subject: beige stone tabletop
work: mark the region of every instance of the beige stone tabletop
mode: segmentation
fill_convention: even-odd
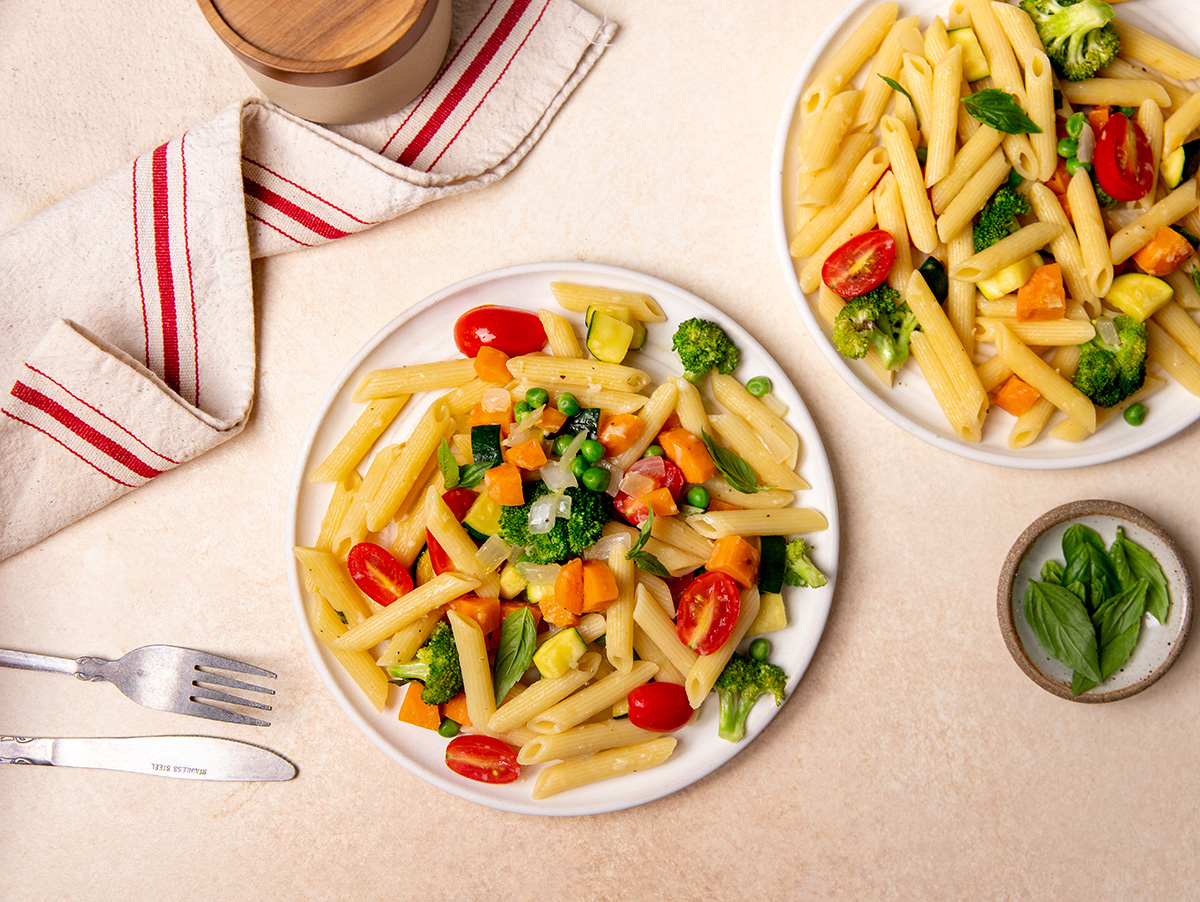
[[[1139,507],[1175,537],[1192,572],[1200,573],[1195,426],[1133,459],[1055,472],[996,467],[948,453],[907,434],[870,409],[821,355],[792,303],[771,232],[770,167],[776,131],[797,69],[840,8],[838,0],[756,0],[752,3],[579,0],[620,25],[614,41],[528,156],[505,179],[325,246],[255,262],[258,392],[249,426],[236,438],[0,565],[0,646],[54,654],[110,656],[154,642],[220,650],[278,672],[278,693],[269,729],[200,722],[138,707],[111,688],[48,675],[0,669],[0,733],[28,736],[95,736],[199,732],[258,741],[298,764],[296,780],[273,784],[204,783],[68,768],[0,767],[0,897],[6,900],[163,899],[1133,899],[1196,898],[1200,793],[1200,648],[1186,648],[1172,670],[1148,691],[1111,705],[1071,704],[1035,686],[1010,658],[996,620],[996,584],[1007,550],[1025,527],[1049,508],[1081,498],[1107,498]],[[525,817],[475,805],[422,782],[373,745],[336,705],[310,661],[291,611],[285,520],[292,469],[309,421],[333,379],[358,348],[395,316],[447,284],[500,267],[554,259],[624,266],[677,284],[740,320],[791,376],[821,432],[837,488],[841,522],[838,591],[816,655],[798,687],[768,728],[725,767],[667,797],[626,811],[575,818]],[[190,0],[107,2],[5,0],[0,9],[0,233],[254,90]]]

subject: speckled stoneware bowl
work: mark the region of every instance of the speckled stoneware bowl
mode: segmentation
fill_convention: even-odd
[[[1142,691],[1162,677],[1177,659],[1189,632],[1192,609],[1192,592],[1189,574],[1174,541],[1159,525],[1137,509],[1109,500],[1082,500],[1060,506],[1039,517],[1017,539],[1003,564],[998,591],[998,618],[1005,642],[1016,663],[1035,683],[1056,696],[1082,703],[1114,702]],[[1160,563],[1168,583],[1171,607],[1165,625],[1146,614],[1133,654],[1123,667],[1098,686],[1076,697],[1071,694],[1071,672],[1042,649],[1023,613],[1023,596],[1031,579],[1039,579],[1043,564],[1051,558],[1063,562],[1062,537],[1069,526],[1079,522],[1098,531],[1108,545],[1113,541],[1118,525],[1128,538],[1146,548]]]

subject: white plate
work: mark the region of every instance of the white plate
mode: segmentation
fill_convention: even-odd
[[[1057,469],[1087,466],[1123,458],[1159,444],[1200,419],[1200,401],[1171,379],[1147,401],[1148,415],[1142,426],[1132,427],[1116,416],[1080,444],[1058,441],[1045,435],[1025,449],[1010,449],[1006,442],[1013,419],[1002,412],[990,414],[985,421],[982,442],[972,444],[955,437],[916,364],[908,364],[899,372],[891,389],[881,384],[860,361],[847,360],[836,350],[815,314],[816,296],[806,296],[799,286],[798,269],[789,252],[797,185],[797,141],[800,119],[796,108],[805,84],[868,13],[877,0],[861,0],[848,6],[823,34],[797,74],[777,132],[772,165],[772,217],[777,250],[794,301],[810,333],[825,358],[870,407],[901,428],[938,447],[967,458],[1003,466],[1034,469]],[[1117,7],[1120,18],[1193,52],[1200,50],[1200,27],[1194,19],[1178,16],[1178,8],[1167,0],[1145,0]],[[946,17],[949,4],[943,0],[919,0],[901,3],[900,16],[919,15],[924,29],[936,14]],[[1170,22],[1170,33],[1161,26]]]
[[[456,356],[451,327],[462,312],[481,304],[500,304],[533,310],[555,305],[548,285],[557,280],[645,292],[657,299],[668,316],[667,322],[650,325],[646,345],[631,361],[648,372],[656,383],[682,371],[669,345],[678,323],[695,315],[721,324],[741,352],[738,379],[766,374],[789,411],[786,419],[798,432],[803,450],[799,470],[813,487],[799,495],[801,505],[825,512],[831,528],[814,536],[814,561],[830,578],[822,589],[786,590],[790,622],[784,630],[770,634],[772,658],[788,674],[787,691],[790,697],[811,660],[823,630],[833,596],[837,570],[839,529],[832,475],[819,435],[798,394],[781,369],[756,341],[735,322],[699,298],[667,282],[621,268],[583,263],[543,263],[517,266],[476,276],[439,291],[387,325],[345,366],[316,413],[301,449],[291,484],[287,530],[288,570],[294,613],[309,653],[326,686],[355,725],[384,752],[425,781],[470,801],[513,812],[549,815],[578,815],[618,810],[647,802],[690,785],[733,757],[766,726],[779,709],[763,698],[751,713],[744,742],[733,744],[717,737],[717,700],[706,700],[695,723],[677,733],[679,744],[672,758],[658,768],[579,788],[534,803],[530,797],[538,766],[525,767],[517,783],[495,787],[457,777],[444,766],[445,739],[397,721],[399,693],[391,692],[387,709],[378,714],[314,635],[309,624],[301,571],[289,548],[314,542],[332,487],[307,482],[307,474],[327,455],[359,412],[349,398],[363,374],[375,368],[440,360]],[[412,402],[380,442],[409,433],[425,404]],[[582,315],[568,314],[582,327]]]

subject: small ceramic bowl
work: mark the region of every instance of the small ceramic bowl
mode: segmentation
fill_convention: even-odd
[[[1188,635],[1193,607],[1190,577],[1174,541],[1159,525],[1137,509],[1109,500],[1082,500],[1060,506],[1042,515],[1021,534],[1007,555],[1001,574],[997,598],[1000,628],[1013,659],[1034,682],[1056,696],[1084,703],[1115,701],[1141,692],[1162,677],[1175,661]],[[1134,652],[1127,663],[1102,684],[1075,697],[1071,693],[1071,671],[1054,659],[1040,646],[1023,613],[1023,597],[1031,579],[1040,579],[1042,564],[1051,559],[1063,562],[1062,537],[1068,527],[1079,522],[1098,531],[1108,546],[1114,540],[1117,527],[1122,527],[1127,537],[1147,549],[1161,565],[1168,583],[1170,609],[1165,625],[1146,615]]]

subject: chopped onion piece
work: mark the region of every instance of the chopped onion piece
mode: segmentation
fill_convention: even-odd
[[[611,475],[608,486],[605,491],[609,496],[614,497],[620,492],[620,485],[625,475],[625,471],[617,465],[606,459],[602,461],[597,465],[609,471]]]
[[[653,479],[637,472],[626,472],[620,484],[620,491],[625,493],[636,499],[641,497],[657,487],[658,483]]]
[[[529,519],[529,531],[535,535],[541,535],[549,533],[553,528],[555,522],[556,496],[552,495],[543,495],[534,501],[530,506]]]
[[[566,488],[578,487],[578,481],[568,466],[564,467],[561,462],[549,461],[540,469],[540,475],[543,481],[552,493],[562,493]]]
[[[510,546],[498,534],[489,537],[479,549],[477,553],[477,559],[484,572],[491,572],[497,569],[501,564],[507,560],[510,552]]]
[[[596,543],[584,550],[583,557],[589,560],[607,560],[612,548],[620,547],[627,552],[631,546],[628,537],[623,534],[615,534],[601,537]]]
[[[560,564],[549,564],[539,565],[526,562],[520,562],[515,565],[517,572],[530,586],[546,586],[553,585],[560,569]]]
[[[1085,122],[1079,136],[1076,157],[1081,163],[1092,163],[1094,158],[1095,136],[1090,124]]]
[[[512,403],[511,396],[506,389],[496,387],[483,390],[481,398],[481,406],[483,410],[491,412],[499,412],[508,410]]]
[[[563,494],[554,496],[557,500],[555,512],[557,518],[566,519],[570,517],[572,506],[572,500],[571,496]]]
[[[1120,342],[1118,331],[1112,318],[1106,316],[1099,318],[1096,322],[1096,326],[1097,332],[1101,340],[1106,344],[1112,346],[1118,346]]]
[[[587,431],[580,431],[569,444],[560,458],[560,466],[564,471],[570,472],[570,464],[584,442],[587,438]]]

